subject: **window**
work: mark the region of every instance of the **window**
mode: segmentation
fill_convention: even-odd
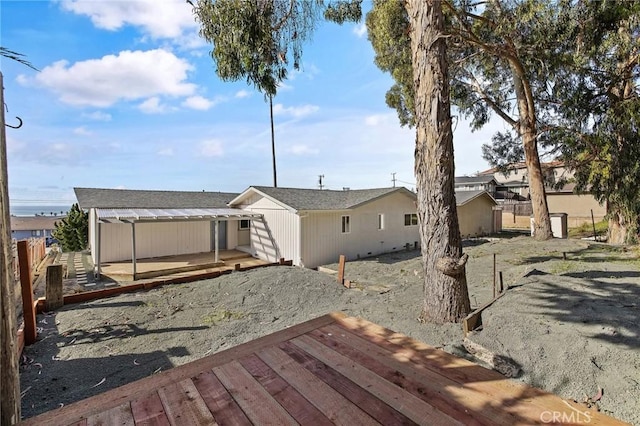
[[[40,230],[33,230],[32,229],[31,234],[33,237],[40,236],[41,232]]]
[[[378,214],[378,230],[383,230],[384,228],[384,215],[382,214]]]
[[[244,219],[239,221],[239,230],[246,230],[250,228],[250,220]]]
[[[404,217],[404,222],[405,226],[413,226],[418,225],[418,221],[417,214],[405,214]]]
[[[342,233],[350,233],[350,216],[342,216],[342,220],[341,222],[342,226],[341,231],[342,229]]]

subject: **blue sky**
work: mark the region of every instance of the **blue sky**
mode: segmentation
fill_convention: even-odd
[[[15,125],[17,115],[25,121],[21,129],[6,129],[11,204],[69,204],[75,201],[73,186],[85,187],[240,192],[251,185],[272,185],[269,108],[262,95],[244,81],[223,83],[215,74],[215,65],[209,54],[211,47],[199,38],[190,6],[183,0],[80,1],[21,1],[1,0],[0,45],[23,54],[40,72],[3,58],[1,65],[4,80],[7,123]],[[388,108],[383,97],[393,81],[373,64],[373,52],[364,25],[322,23],[304,50],[301,72],[292,72],[274,100],[278,185],[284,187],[316,188],[320,173],[328,189],[389,187],[394,172],[399,184],[413,189],[414,129],[400,128],[395,111]],[[454,135],[456,175],[469,175],[489,167],[481,157],[481,147],[502,124],[491,124],[479,132],[471,133],[466,122],[459,120]],[[365,12],[371,6],[364,1]]]

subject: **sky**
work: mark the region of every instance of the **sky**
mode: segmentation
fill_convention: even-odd
[[[269,105],[262,94],[245,81],[224,82],[216,76],[210,45],[198,36],[198,25],[186,0],[95,0],[23,1],[1,0],[0,5],[0,45],[23,54],[39,71],[2,57],[0,68],[4,77],[6,123],[16,125],[20,116],[24,125],[19,129],[6,128],[10,203],[14,205],[44,204],[69,205],[75,201],[73,187],[240,192],[252,185],[273,185]],[[397,186],[415,188],[413,168],[415,129],[400,127],[396,112],[385,104],[385,94],[394,81],[377,68],[364,24],[321,23],[304,49],[300,71],[291,72],[274,99],[275,134],[278,187],[317,188],[320,174],[326,189],[391,187],[394,172]],[[456,118],[454,134],[456,176],[470,175],[490,167],[481,157],[481,148],[503,124],[493,122],[473,134],[464,119]],[[364,13],[372,6],[364,0]]]

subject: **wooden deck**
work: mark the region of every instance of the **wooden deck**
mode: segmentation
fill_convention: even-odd
[[[366,321],[334,313],[301,324],[70,405],[26,420],[23,425],[132,425],[136,424],[171,425],[296,425],[384,425],[407,424],[434,425],[504,425],[561,424],[552,419],[564,420],[563,424],[619,425],[623,423],[574,403],[569,403],[552,394],[506,379],[500,374]]]
[[[181,255],[138,259],[136,263],[136,279],[147,279],[169,275],[199,271],[232,270],[237,262],[244,267],[269,263],[255,258],[244,252],[236,250],[221,250],[219,254],[219,262],[215,262],[214,252],[197,253]],[[101,274],[116,281],[134,281],[132,261],[124,262],[110,262],[101,264]]]

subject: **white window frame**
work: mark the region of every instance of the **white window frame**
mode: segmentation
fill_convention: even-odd
[[[251,221],[248,219],[242,219],[238,221],[238,230],[249,230],[251,226]],[[243,226],[243,222],[247,224],[247,226]]]
[[[378,216],[378,230],[384,230],[384,215],[383,213],[379,213]]]
[[[349,234],[350,232],[350,215],[344,215],[342,216],[341,217],[341,233],[344,234]]]

